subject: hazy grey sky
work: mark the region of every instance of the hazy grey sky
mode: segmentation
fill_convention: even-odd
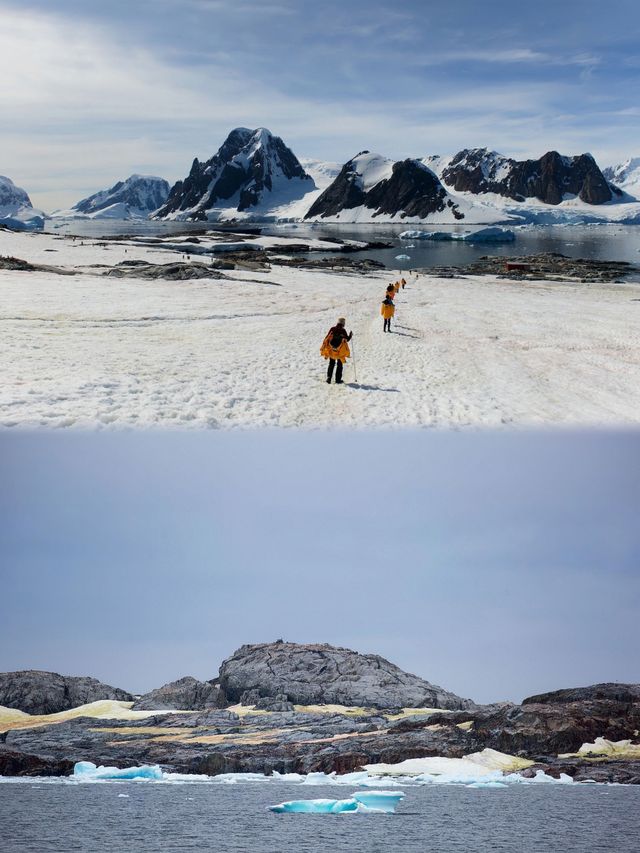
[[[284,138],[298,156],[345,161],[364,148],[397,158],[452,153],[464,147],[487,146],[514,156],[539,156],[550,148],[569,154],[591,151],[605,165],[638,153],[640,66],[640,4],[635,0],[539,0],[533,4],[503,0],[394,0],[115,0],[0,0],[0,54],[2,58],[0,170],[29,192],[35,204],[47,210],[68,205],[135,172],[158,174],[172,181],[186,176],[194,156],[210,158],[233,126],[266,127]]]
[[[326,641],[385,656],[405,668],[458,693],[482,701],[519,698],[541,690],[604,681],[640,681],[637,626],[640,601],[640,435],[619,433],[483,433],[391,432],[338,434],[264,431],[175,434],[3,433],[0,437],[0,670],[43,668],[70,674],[90,674],[138,693],[188,673],[204,679],[216,676],[220,661],[242,643],[275,640]]]

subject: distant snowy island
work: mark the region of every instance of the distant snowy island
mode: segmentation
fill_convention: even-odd
[[[517,224],[640,223],[640,157],[601,169],[588,152],[571,157],[550,150],[537,159],[517,160],[485,148],[466,148],[450,156],[430,155],[396,161],[365,150],[343,164],[298,158],[282,139],[265,128],[252,129],[240,127],[231,131],[216,153],[205,162],[195,158],[186,177],[171,186],[163,178],[136,174],[77,202],[70,209],[54,211],[51,216],[56,219],[166,220],[222,223],[273,222],[379,223],[482,224],[510,223]],[[0,222],[15,228],[41,228],[47,214],[33,209],[27,193],[5,178],[0,178]]]

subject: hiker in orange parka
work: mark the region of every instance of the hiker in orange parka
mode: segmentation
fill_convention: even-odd
[[[404,289],[406,285],[406,281],[404,277],[402,278],[401,278],[400,282],[402,289]]]
[[[397,294],[399,292],[401,285],[399,281],[396,281],[394,284],[395,293]]]
[[[386,289],[386,296],[392,299],[393,300],[396,294],[395,285],[393,284],[389,284]]]
[[[388,294],[383,301],[381,307],[381,314],[383,317],[383,332],[391,331],[391,319],[395,313],[395,306],[392,298]]]
[[[336,325],[331,328],[325,337],[320,350],[320,354],[329,361],[326,380],[329,385],[332,379],[334,368],[336,368],[336,375],[335,384],[343,384],[342,376],[344,363],[351,354],[348,344],[354,334],[351,332],[347,333],[345,326],[346,322],[345,318],[339,318]]]

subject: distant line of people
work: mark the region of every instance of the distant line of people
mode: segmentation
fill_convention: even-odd
[[[330,385],[335,371],[335,384],[343,384],[343,368],[347,358],[351,356],[349,344],[353,336],[353,330],[347,333],[345,317],[340,317],[335,325],[331,327],[324,339],[319,352],[328,362],[326,381]],[[383,318],[383,332],[391,332],[391,320],[395,314],[395,305],[394,300],[398,292],[405,289],[407,282],[404,277],[387,286],[384,299],[381,306],[381,314]]]

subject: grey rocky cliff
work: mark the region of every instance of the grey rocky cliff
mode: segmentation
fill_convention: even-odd
[[[180,679],[153,690],[137,699],[133,706],[133,710],[199,710],[225,708],[227,704],[225,696],[215,681],[202,682],[189,675]]]
[[[528,697],[522,700],[522,705],[537,704],[564,704],[578,702],[603,700],[619,703],[640,703],[640,684],[606,683],[600,683],[586,687],[561,689]]]
[[[326,644],[298,644],[279,642],[243,646],[221,664],[219,679],[220,685],[229,701],[250,704],[267,697],[299,704],[314,704],[318,703],[373,707],[383,709],[405,707],[435,707],[452,710],[473,707],[474,703],[404,671],[378,655],[364,654]]]
[[[64,676],[54,672],[27,670],[21,671],[0,673],[0,705],[33,714],[49,714],[67,710],[92,702],[105,699],[124,701],[132,701],[133,697],[125,691],[105,684],[93,678],[87,677]]]
[[[519,201],[534,197],[547,204],[558,205],[566,194],[577,196],[584,202],[595,205],[611,201],[613,192],[591,154],[583,154],[573,157],[562,156],[556,151],[547,152],[541,158],[519,161],[501,155],[485,148],[477,149],[463,149],[454,156],[442,173],[444,183],[459,192],[470,192],[475,194],[494,193]]]

